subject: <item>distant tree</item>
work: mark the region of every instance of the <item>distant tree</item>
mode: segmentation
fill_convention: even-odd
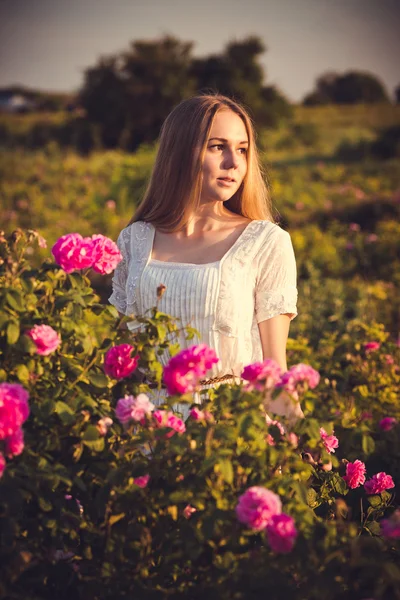
[[[396,101],[399,105],[400,103],[400,83],[395,89],[395,95]]]
[[[121,146],[129,150],[137,148],[142,142],[152,142],[157,137],[162,123],[173,107],[183,99],[193,94],[196,86],[190,76],[192,42],[182,42],[171,36],[165,36],[161,39],[153,41],[136,41],[132,43],[129,50],[118,55],[100,59],[97,65],[86,70],[84,84],[79,94],[79,103],[86,111],[88,120],[100,125],[103,143],[108,147]]]
[[[222,54],[195,59],[192,66],[191,72],[196,80],[199,92],[213,90],[233,98],[238,101],[244,103],[249,110],[257,124],[261,126],[276,126],[280,120],[290,117],[292,113],[292,107],[285,97],[273,86],[264,86],[264,70],[259,61],[260,55],[264,53],[266,49],[261,39],[256,36],[250,36],[241,41],[229,42]]]
[[[307,105],[326,104],[330,103],[339,104],[390,102],[387,92],[382,82],[375,76],[369,73],[352,71],[342,74],[338,74],[334,72],[329,72],[322,75],[316,80],[316,89],[304,98],[303,104]]]

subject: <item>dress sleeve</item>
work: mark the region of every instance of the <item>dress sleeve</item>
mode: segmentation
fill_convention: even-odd
[[[126,314],[127,302],[126,287],[126,283],[128,275],[129,262],[130,258],[128,232],[127,228],[120,232],[116,243],[123,257],[123,260],[119,262],[114,272],[112,280],[112,288],[113,290],[111,295],[108,299],[109,303],[115,306],[119,312]]]
[[[259,255],[255,294],[255,311],[257,323],[281,314],[289,313],[292,321],[297,315],[297,272],[295,256],[290,234],[277,226],[272,238],[267,238],[266,242]]]

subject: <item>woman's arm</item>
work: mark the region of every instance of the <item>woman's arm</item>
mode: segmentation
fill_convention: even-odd
[[[275,360],[279,365],[284,373],[287,371],[286,348],[290,325],[290,319],[291,313],[284,313],[258,323],[264,360],[269,359]],[[278,415],[284,415],[288,417],[290,422],[294,423],[298,419],[304,417],[300,404],[295,398],[292,398],[283,390],[276,399],[267,401],[266,409]]]
[[[286,348],[290,325],[290,313],[282,314],[258,323],[263,353],[263,359],[273,359],[279,364],[283,372],[287,371]]]

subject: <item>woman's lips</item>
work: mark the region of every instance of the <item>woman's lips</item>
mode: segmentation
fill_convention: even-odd
[[[228,187],[234,185],[236,181],[229,179],[218,178],[217,181],[221,183],[223,185]]]

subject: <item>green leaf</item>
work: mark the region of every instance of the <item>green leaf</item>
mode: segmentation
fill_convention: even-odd
[[[362,446],[363,452],[367,455],[371,454],[374,452],[375,448],[375,443],[374,439],[370,436],[366,434],[365,433],[362,437]]]
[[[88,374],[88,378],[91,384],[92,383],[95,387],[99,388],[103,388],[107,387],[108,383],[108,379],[104,373],[100,371],[96,372],[91,372]]]
[[[25,307],[22,298],[20,294],[17,290],[9,290],[7,294],[6,295],[6,301],[11,308],[19,312],[20,312],[24,311]]]
[[[95,425],[88,425],[88,426],[85,431],[82,439],[85,441],[93,441],[97,440],[100,436],[100,432],[99,431]]]
[[[233,480],[233,469],[231,460],[227,459],[219,459],[217,465],[218,463],[221,474],[223,478],[228,484],[232,484]]]
[[[111,526],[119,521],[125,517],[125,513],[121,513],[117,515],[112,515],[109,519],[109,525]]]
[[[374,508],[377,508],[381,506],[382,504],[382,497],[381,499],[380,495],[368,495],[367,498],[368,503]]]
[[[73,409],[65,403],[61,401],[57,401],[55,407],[55,411],[59,416],[62,423],[67,424],[71,424],[75,419],[75,415]]]
[[[40,508],[44,511],[47,512],[51,511],[52,509],[53,508],[51,503],[47,500],[45,498],[39,497],[39,500],[38,500]]]
[[[7,342],[10,346],[11,345],[15,344],[18,340],[20,335],[20,327],[19,323],[15,321],[10,321],[7,327]]]
[[[26,384],[29,382],[30,374],[28,369],[26,365],[20,364],[15,369],[18,378],[21,383]]]

